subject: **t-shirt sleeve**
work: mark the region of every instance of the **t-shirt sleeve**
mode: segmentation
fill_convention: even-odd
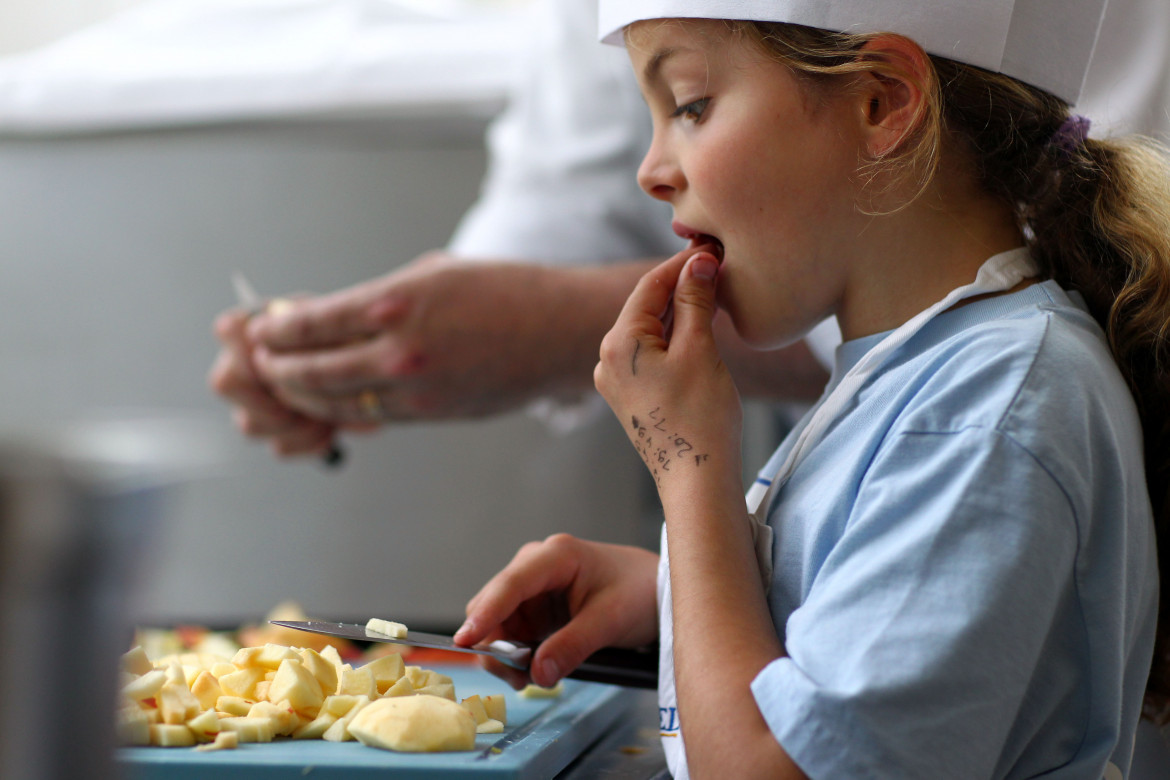
[[[1069,580],[1077,550],[1076,521],[1064,490],[1029,452],[994,429],[970,428],[948,433],[900,433],[881,447],[862,481],[851,515],[821,568],[805,586],[805,597],[782,629],[788,656],[770,663],[751,685],[759,708],[780,744],[811,778],[988,778],[1001,769],[1009,734],[1024,697],[1037,696],[1032,674],[1051,634],[1059,602],[1073,592]]]

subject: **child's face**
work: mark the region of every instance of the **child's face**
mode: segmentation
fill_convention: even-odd
[[[630,33],[629,53],[654,121],[654,141],[639,171],[639,183],[650,195],[673,204],[676,232],[687,238],[713,237],[723,245],[723,260],[718,288],[720,305],[728,311],[741,337],[754,346],[771,347],[793,340],[826,315],[835,312],[848,293],[847,262],[856,252],[862,217],[854,205],[861,144],[856,113],[862,110],[846,97],[800,85],[789,70],[714,21],[639,22]]]

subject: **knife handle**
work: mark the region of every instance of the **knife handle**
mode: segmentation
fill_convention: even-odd
[[[574,679],[611,684],[634,688],[655,689],[658,684],[658,644],[649,647],[636,649],[614,648],[604,648],[591,655],[566,677]]]
[[[320,456],[323,465],[329,468],[339,468],[344,464],[345,456],[345,450],[335,442],[330,444],[328,449]]]

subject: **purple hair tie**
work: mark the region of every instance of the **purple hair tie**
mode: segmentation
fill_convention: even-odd
[[[1067,158],[1076,153],[1084,144],[1087,139],[1091,125],[1090,119],[1081,115],[1070,115],[1060,126],[1048,141],[1048,145],[1058,150]]]

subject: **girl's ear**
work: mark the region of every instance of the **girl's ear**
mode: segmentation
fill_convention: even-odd
[[[927,114],[933,70],[927,55],[918,44],[903,36],[890,34],[877,36],[862,47],[862,55],[878,65],[862,77],[860,97],[862,101],[863,141],[871,157],[875,159],[889,155],[918,129]]]

